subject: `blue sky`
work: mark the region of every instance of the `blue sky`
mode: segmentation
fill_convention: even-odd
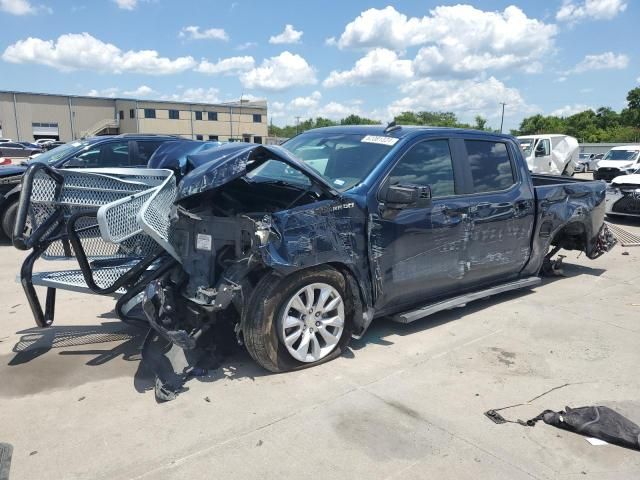
[[[471,121],[477,113],[488,118],[490,126],[499,126],[500,101],[506,102],[505,127],[516,127],[523,117],[536,113],[567,115],[589,107],[609,106],[620,110],[625,104],[626,93],[640,83],[639,6],[632,0],[487,1],[468,3],[417,0],[389,1],[225,1],[109,0],[94,2],[31,0],[0,0],[0,89],[42,92],[200,101],[224,101],[245,98],[267,98],[270,116],[275,124],[291,123],[296,115],[305,118],[320,115],[338,119],[352,112],[387,121],[402,110],[453,110],[461,119]]]

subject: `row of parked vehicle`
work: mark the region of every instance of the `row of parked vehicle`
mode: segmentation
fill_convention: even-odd
[[[535,174],[550,174],[571,176],[575,173],[592,172],[594,180],[603,180],[611,183],[607,189],[606,204],[606,214],[611,217],[619,215],[640,217],[640,145],[628,145],[612,147],[606,154],[580,153],[577,139],[566,135],[545,134],[518,137],[520,146],[530,171]]]
[[[23,141],[14,141],[3,137],[0,141],[0,165],[4,165],[11,164],[13,159],[31,158],[64,144],[65,143],[54,139],[40,139],[33,142]]]

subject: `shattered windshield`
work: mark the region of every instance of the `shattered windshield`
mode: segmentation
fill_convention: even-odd
[[[640,152],[637,150],[610,150],[603,159],[605,160],[622,161],[632,161],[636,160]]]
[[[281,146],[286,149],[315,170],[330,184],[337,190],[344,191],[356,185],[362,181],[391,149],[398,139],[393,137],[338,133],[310,132],[296,136]],[[270,160],[252,172],[250,176],[255,181],[268,181],[272,180],[306,185],[309,181],[302,173],[278,161]]]

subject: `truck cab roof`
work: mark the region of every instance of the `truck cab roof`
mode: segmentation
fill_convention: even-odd
[[[462,133],[477,134],[482,134],[507,138],[512,138],[512,135],[461,128],[412,125],[397,125],[392,127],[381,125],[340,125],[338,126],[324,127],[311,130],[303,133],[326,133],[364,135],[386,136],[396,138],[411,138],[422,134],[431,132],[445,135]]]

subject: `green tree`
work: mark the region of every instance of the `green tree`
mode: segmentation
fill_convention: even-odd
[[[484,130],[482,131],[489,129],[486,127],[487,121],[488,120],[479,115],[476,115],[475,120],[475,124],[474,128],[478,130]]]
[[[376,120],[368,119],[370,118],[363,117],[353,114],[351,114],[340,121],[340,125],[376,125],[381,123]]]

